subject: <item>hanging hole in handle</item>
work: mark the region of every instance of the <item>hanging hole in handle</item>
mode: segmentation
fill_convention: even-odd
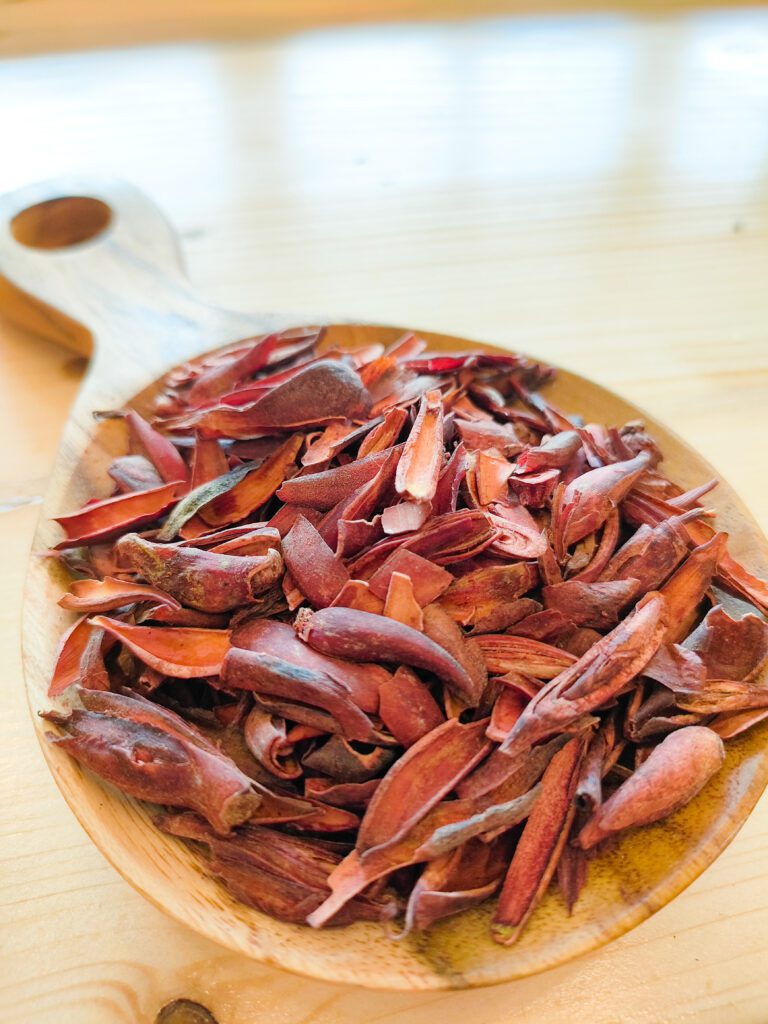
[[[14,216],[10,225],[11,233],[16,241],[29,248],[49,250],[68,248],[82,244],[95,238],[107,229],[112,219],[112,210],[107,204],[96,198],[84,196],[64,196],[39,203],[24,209]]]

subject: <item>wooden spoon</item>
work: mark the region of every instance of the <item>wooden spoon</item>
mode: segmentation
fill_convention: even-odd
[[[591,863],[588,885],[570,918],[557,893],[549,892],[519,942],[510,950],[492,943],[487,930],[492,907],[483,907],[443,922],[425,934],[394,943],[372,923],[319,932],[278,922],[240,904],[203,871],[195,851],[153,827],[147,809],[100,782],[58,749],[42,742],[44,754],[63,795],[94,842],[123,876],[157,906],[206,936],[258,960],[326,980],[408,990],[457,988],[495,983],[536,973],[596,948],[632,928],[679,893],[718,855],[743,823],[768,781],[768,722],[730,743],[725,767],[693,803],[665,822],[631,833]],[[123,183],[67,180],[33,186],[0,198],[0,301],[28,325],[55,337],[79,351],[94,350],[90,368],[66,426],[42,511],[33,551],[45,550],[60,537],[49,516],[79,507],[87,498],[111,492],[105,468],[125,443],[119,422],[94,422],[91,412],[127,404],[144,409],[158,389],[158,379],[173,365],[240,337],[291,325],[292,317],[266,314],[248,316],[215,308],[197,297],[182,270],[176,236],[159,211],[139,192]],[[55,604],[67,582],[53,561],[32,556],[24,600],[23,657],[29,703],[40,738],[48,727],[33,713],[47,705],[46,691],[59,639],[71,616]],[[583,378],[561,371],[548,393],[557,404],[595,421],[616,424],[642,417],[664,450],[668,475],[687,488],[715,476],[713,469],[681,440],[627,402]],[[768,544],[734,492],[722,482],[709,503],[718,510],[720,527],[731,533],[731,552],[759,574],[768,574]],[[330,328],[332,342],[348,345],[393,341],[402,328],[340,324]],[[473,341],[425,332],[431,348],[459,350],[479,346]]]

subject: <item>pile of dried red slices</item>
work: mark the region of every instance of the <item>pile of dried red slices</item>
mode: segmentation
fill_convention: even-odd
[[[319,926],[404,915],[405,929],[419,929],[501,892],[491,931],[497,942],[512,943],[554,876],[569,906],[579,897],[596,844],[624,829],[661,819],[692,798],[723,763],[723,741],[768,715],[768,689],[758,678],[768,655],[768,627],[760,614],[733,619],[713,600],[713,583],[766,610],[768,586],[731,558],[701,499],[715,482],[685,493],[661,472],[662,454],[640,424],[584,424],[576,410],[558,410],[538,391],[552,371],[516,354],[433,354],[411,333],[388,349],[322,350],[322,331],[305,329],[243,341],[169,375],[150,422],[129,410],[124,415],[129,453],[111,463],[114,495],[57,518],[66,536],[55,552],[76,577],[60,603],[78,616],[64,639],[49,692],[61,709],[45,713],[59,728],[52,741],[126,794],[164,806],[159,827],[204,845],[210,868],[240,900],[280,919]]]

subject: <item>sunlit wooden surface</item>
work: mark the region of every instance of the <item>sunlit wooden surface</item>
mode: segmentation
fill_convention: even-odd
[[[768,426],[768,11],[686,12],[664,21],[613,15],[342,29],[253,42],[181,45],[14,59],[0,63],[0,191],[71,170],[117,173],[138,183],[168,211],[182,232],[191,275],[212,299],[226,305],[415,324],[517,346],[592,376],[665,420],[722,470],[766,527],[765,437]],[[384,995],[301,980],[230,956],[162,917],[113,873],[74,822],[46,772],[23,703],[17,640],[19,597],[36,507],[83,364],[61,349],[0,323],[0,565],[0,636],[3,642],[3,713],[0,717],[0,1020],[14,1024],[114,1024],[152,1021],[162,1001],[181,995],[201,999],[224,1024],[523,1022],[763,1022],[768,1016],[768,803],[764,800],[729,850],[681,898],[607,950],[537,979],[483,991],[433,996]]]

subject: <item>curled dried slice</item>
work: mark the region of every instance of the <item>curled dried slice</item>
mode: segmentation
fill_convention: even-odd
[[[441,394],[437,391],[429,391],[423,396],[419,411],[398,463],[395,485],[398,493],[413,501],[428,502],[434,497],[442,463],[443,445],[443,412]]]
[[[151,542],[135,534],[127,534],[118,541],[115,549],[122,564],[136,572],[144,579],[188,607],[208,612],[224,612],[249,604],[278,580],[283,568],[282,559],[278,551],[271,549],[261,556],[232,555]]]
[[[389,771],[376,791],[361,823],[355,848],[362,857],[400,839],[444,797],[490,750],[491,745],[485,736],[485,721],[463,725],[454,719],[445,722],[417,741]]]
[[[75,709],[65,715],[49,711],[44,716],[62,729],[63,736],[48,735],[51,742],[65,750],[83,764],[130,796],[172,806],[190,808],[205,817],[217,832],[224,834],[251,817],[258,809],[261,799],[254,790],[250,778],[187,723],[165,709],[158,709],[150,703],[113,694],[82,691],[82,697],[94,710]]]
[[[301,591],[315,608],[321,608],[330,605],[350,578],[348,570],[335,558],[333,553],[314,526],[302,516],[299,516],[283,540],[282,549],[286,564]]]
[[[323,654],[360,661],[371,660],[402,663],[434,673],[460,697],[464,696],[471,700],[476,688],[473,680],[467,672],[450,654],[429,638],[409,627],[382,616],[346,608],[330,608],[297,617],[296,628],[300,636],[309,646]]]
[[[574,738],[555,754],[543,775],[540,795],[527,821],[507,872],[491,930],[492,938],[501,944],[509,945],[515,942],[547,887],[555,871],[567,837],[574,810],[573,799],[578,781],[584,747],[583,739]]]
[[[100,501],[91,502],[78,511],[54,518],[65,530],[66,539],[55,546],[57,550],[111,539],[132,528],[149,523],[157,519],[173,505],[180,484],[173,482],[145,491],[133,491]]]
[[[245,690],[300,702],[324,710],[334,718],[347,738],[365,741],[375,738],[371,721],[352,700],[347,689],[330,676],[318,670],[293,664],[273,655],[231,647],[223,661],[221,671],[221,684],[230,690]]]
[[[658,821],[690,801],[720,768],[725,756],[722,740],[712,730],[698,726],[689,726],[673,732],[654,748],[640,766],[597,810],[580,832],[577,840],[582,849],[589,849],[610,835],[625,829]]]
[[[292,627],[286,623],[255,616],[244,621],[234,628],[232,635],[232,645],[283,659],[297,665],[324,673],[343,686],[361,710],[370,713],[377,712],[379,688],[390,678],[390,674],[381,666],[368,662],[359,663],[332,657],[319,653],[300,641]]]
[[[165,591],[159,588],[117,579],[107,575],[103,580],[84,579],[73,581],[68,592],[58,602],[60,606],[68,610],[91,613],[111,610],[127,605],[147,601],[173,608],[180,608],[179,602]]]
[[[96,616],[87,621],[92,625],[103,629],[117,639],[143,662],[158,671],[173,678],[192,678],[218,675],[229,645],[229,630],[171,627],[136,626],[103,616]]]

